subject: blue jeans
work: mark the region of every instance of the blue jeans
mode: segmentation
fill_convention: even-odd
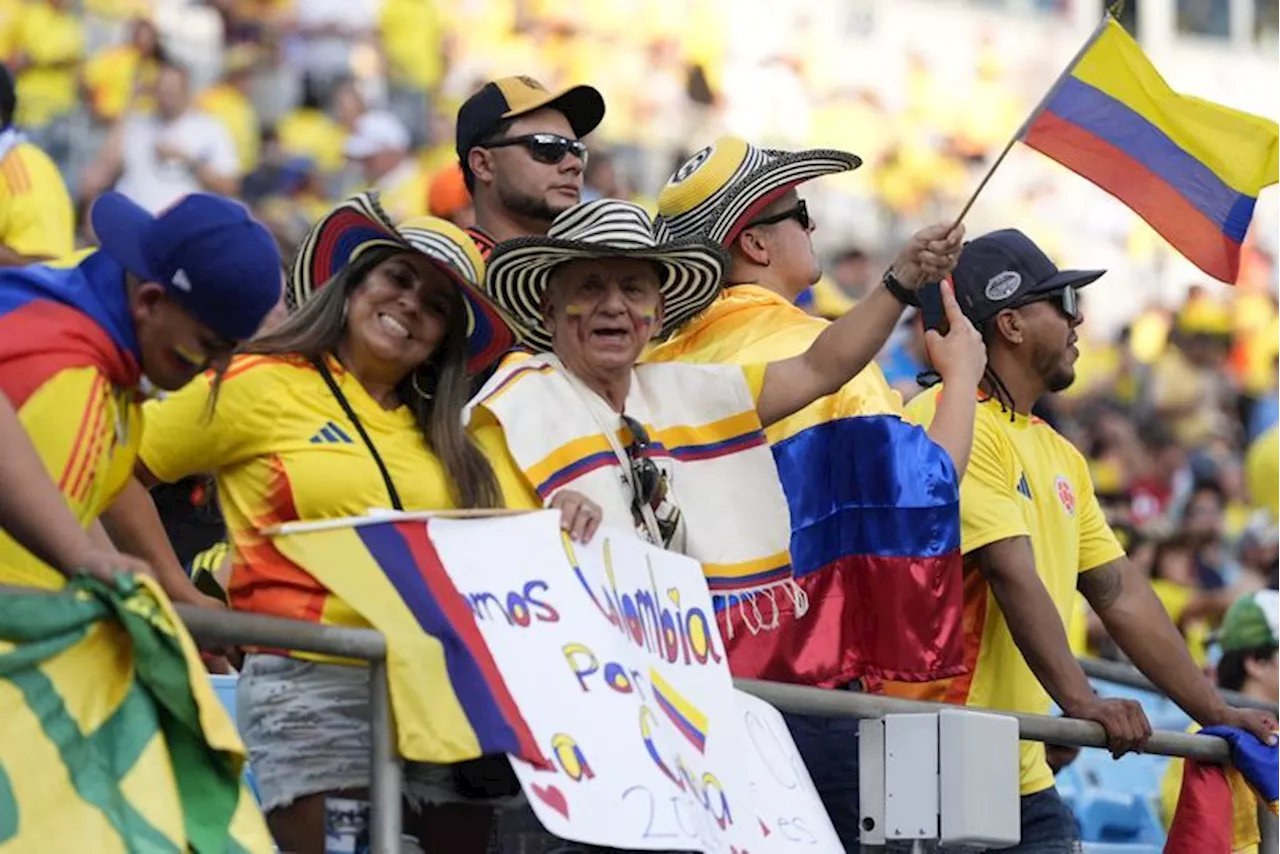
[[[1011,848],[999,849],[1006,854],[1080,854],[1082,849],[1077,821],[1069,806],[1061,799],[1055,788],[1051,787],[1042,791],[1021,797],[1021,843]]]
[[[840,840],[846,851],[859,852],[860,820],[858,736],[858,720],[853,718],[834,718],[784,713],[784,718],[796,746]]]
[[[1021,827],[1021,842],[1013,847],[989,850],[995,854],[1081,854],[1082,850],[1077,820],[1069,807],[1061,798],[1053,787],[1020,798]],[[974,854],[974,848],[955,849],[940,846],[939,853],[964,850],[964,854]],[[894,852],[910,850],[894,846],[889,849]]]

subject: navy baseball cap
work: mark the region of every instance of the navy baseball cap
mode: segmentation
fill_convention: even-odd
[[[1103,275],[1106,270],[1059,270],[1037,245],[1018,229],[1004,229],[983,235],[965,244],[952,275],[954,291],[962,311],[975,325],[979,325],[1005,309],[1014,308],[1032,302],[1041,295],[1069,287],[1079,288],[1088,285]]]
[[[170,297],[198,321],[226,340],[239,341],[252,337],[282,294],[283,267],[278,247],[266,228],[252,219],[245,207],[229,199],[206,193],[189,194],[155,217],[119,192],[109,192],[96,199],[89,214],[102,251],[140,279],[164,285]]]

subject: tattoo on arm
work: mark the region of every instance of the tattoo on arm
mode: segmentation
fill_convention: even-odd
[[[1095,611],[1103,611],[1113,605],[1119,598],[1123,591],[1124,572],[1117,562],[1113,561],[1079,575],[1077,586],[1078,591],[1083,594]]]

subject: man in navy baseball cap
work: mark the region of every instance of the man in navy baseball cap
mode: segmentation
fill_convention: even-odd
[[[1104,270],[1059,270],[1031,239],[1017,229],[1003,229],[982,236],[965,244],[952,278],[957,299],[965,315],[978,327],[1004,310],[1018,308],[1034,302],[1060,300],[1070,317],[1074,317],[1078,311],[1076,289],[1088,285],[1105,274]]]
[[[280,297],[282,284],[282,263],[276,243],[265,227],[253,220],[244,206],[220,196],[198,193],[187,195],[156,217],[123,195],[111,192],[95,200],[89,218],[102,250],[141,282],[161,284],[167,296],[223,340],[236,341],[250,337]]]
[[[90,217],[102,247],[47,264],[0,269],[0,479],[13,494],[0,505],[0,582],[54,588],[68,575],[84,571],[108,580],[118,570],[149,572],[144,562],[96,544],[86,529],[114,500],[126,484],[140,445],[142,418],[140,387],[144,376],[158,389],[177,390],[206,368],[223,369],[238,342],[253,335],[282,293],[282,263],[271,235],[236,202],[212,195],[192,194],[155,217],[125,197],[111,192],[96,201]],[[200,602],[203,598],[184,577],[160,579],[173,600]]]

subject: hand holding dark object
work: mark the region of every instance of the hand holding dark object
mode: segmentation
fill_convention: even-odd
[[[962,386],[976,389],[983,375],[987,362],[986,348],[980,334],[960,309],[950,284],[944,282],[936,288],[947,329],[945,333],[926,327],[925,344],[930,362],[944,382],[951,386]]]

